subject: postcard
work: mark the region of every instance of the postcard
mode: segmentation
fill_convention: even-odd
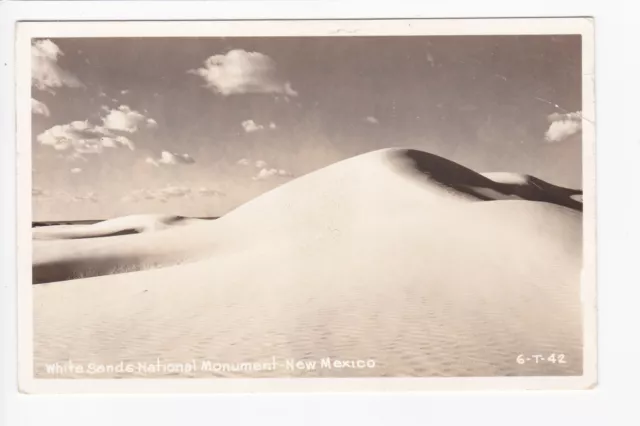
[[[593,21],[585,18],[537,19],[131,22],[22,22],[17,25],[19,387],[24,393],[409,391],[487,389],[589,389],[597,384],[595,248],[595,130]]]

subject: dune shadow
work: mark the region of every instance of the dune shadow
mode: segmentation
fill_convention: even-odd
[[[466,195],[479,201],[495,201],[507,199],[519,199],[557,204],[575,210],[582,211],[583,205],[576,198],[582,194],[581,190],[570,189],[551,184],[533,176],[526,176],[526,182],[521,184],[514,184],[497,182],[455,162],[427,152],[411,149],[391,151],[388,155],[390,161],[401,167],[408,161],[412,163],[415,171],[425,175],[437,184]]]
[[[142,232],[137,229],[125,229],[118,231],[101,233],[89,234],[85,232],[61,231],[58,233],[53,232],[49,233],[42,233],[34,234],[33,240],[64,240],[85,239],[102,238],[138,234]]]

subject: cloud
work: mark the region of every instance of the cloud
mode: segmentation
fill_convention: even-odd
[[[241,124],[246,133],[250,133],[259,131],[265,129],[265,126],[261,124],[256,123],[254,120],[246,120],[241,123]],[[277,127],[275,123],[274,122],[270,122],[268,126],[269,130],[275,130]]]
[[[374,124],[378,124],[379,122],[375,117],[371,116],[368,116],[364,119],[369,123]]]
[[[127,89],[124,90],[122,90],[119,92],[123,95],[125,95],[129,93],[131,91]]]
[[[255,167],[260,168],[264,168],[268,165],[267,164],[265,161],[261,160],[257,160],[255,163]]]
[[[436,64],[434,58],[431,53],[427,53],[427,60],[432,68],[436,66]]]
[[[138,124],[145,123],[150,127],[157,126],[157,122],[154,120],[146,117],[141,113],[135,110],[132,110],[128,105],[121,105],[116,109],[112,109],[102,119],[104,127],[114,130],[130,133],[136,132],[138,129]]]
[[[557,142],[562,142],[573,135],[582,132],[582,112],[576,112],[564,114],[554,113],[547,117],[551,124],[545,135],[545,140],[552,143]]]
[[[168,151],[162,151],[159,159],[154,159],[150,157],[146,158],[145,162],[154,166],[158,167],[162,165],[192,164],[196,161],[188,154],[182,154],[172,153]]]
[[[72,196],[71,200],[75,202],[83,202],[87,201],[93,203],[97,203],[98,201],[96,194],[93,192],[88,192],[90,193]]]
[[[248,52],[244,50],[236,49],[224,54],[214,55],[205,60],[203,68],[187,71],[201,77],[206,81],[206,86],[215,92],[225,96],[240,94],[254,93],[282,95],[293,97],[298,95],[289,82],[280,78],[277,74],[275,61],[268,56],[258,52]]]
[[[83,85],[77,77],[71,73],[60,68],[57,63],[58,58],[64,54],[57,45],[50,40],[45,39],[35,41],[31,47],[32,85],[38,89],[53,92],[53,89],[64,87],[69,87],[74,88],[83,87]]]
[[[32,98],[31,101],[31,109],[33,114],[37,114],[42,115],[48,117],[50,116],[50,111],[46,104],[37,100]]]
[[[151,118],[148,118],[146,121],[147,126],[150,128],[157,128],[158,126],[158,125],[157,121]]]
[[[131,150],[135,149],[133,142],[125,136],[115,134],[105,127],[93,125],[86,121],[75,121],[68,124],[54,126],[37,136],[37,141],[43,145],[49,146],[59,151],[66,151],[70,150],[75,154],[98,154],[103,152],[105,148],[113,148],[126,147]]]
[[[69,171],[71,171],[71,173],[76,174],[83,172],[81,168],[73,168]]]
[[[214,196],[224,196],[224,193],[215,189],[206,187],[202,187],[195,189],[187,186],[170,185],[159,189],[146,189],[134,190],[128,195],[122,198],[122,201],[128,202],[151,201],[155,201],[166,202],[170,199],[176,199],[188,197],[199,196],[211,197]]]
[[[257,175],[252,178],[252,180],[257,181],[269,179],[273,177],[291,177],[292,175],[291,173],[283,169],[269,168],[262,168]]]
[[[249,159],[243,158],[236,163],[239,165],[244,166],[248,166],[250,163]]]
[[[197,191],[200,195],[207,196],[223,196],[226,195],[222,192],[214,189],[204,187],[200,187]]]
[[[258,131],[264,129],[264,126],[256,124],[253,120],[246,120],[241,123],[243,128],[245,132],[250,133]]]

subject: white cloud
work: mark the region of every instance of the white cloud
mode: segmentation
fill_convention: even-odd
[[[158,124],[157,121],[151,118],[148,118],[146,121],[148,127],[151,128],[157,128]]]
[[[371,116],[368,116],[364,119],[369,123],[374,124],[378,124],[379,122],[375,117]]]
[[[291,173],[283,169],[269,168],[262,168],[257,175],[251,179],[255,181],[265,180],[276,176],[283,177],[291,177],[292,175]]]
[[[36,41],[32,44],[31,49],[32,85],[40,90],[54,91],[52,89],[63,87],[73,87],[71,88],[83,87],[83,85],[77,77],[71,73],[62,69],[57,63],[58,58],[64,54],[57,45],[50,40],[46,39]]]
[[[265,129],[265,126],[261,124],[256,123],[254,120],[246,120],[241,123],[241,124],[246,133],[250,133]],[[269,130],[274,130],[278,127],[277,126],[274,122],[270,122],[268,126]]]
[[[161,165],[156,160],[150,157],[147,157],[145,160],[146,163],[152,165],[156,167],[158,167]]]
[[[236,163],[239,165],[244,166],[248,166],[250,163],[248,159],[244,158],[242,158]]]
[[[103,124],[108,129],[132,133],[138,131],[138,124],[145,123],[149,126],[157,125],[155,120],[147,118],[141,113],[135,110],[132,110],[128,105],[122,105],[115,109],[111,109],[106,116],[102,118]]]
[[[31,105],[32,113],[42,115],[48,117],[50,116],[50,111],[46,104],[37,100],[32,98],[31,101]]]
[[[258,52],[252,52],[236,49],[224,54],[213,55],[206,60],[203,67],[188,72],[197,75],[203,78],[210,89],[225,96],[236,94],[254,93],[273,94],[279,94],[293,97],[299,94],[292,88],[290,83],[278,77],[275,62],[268,56]]]
[[[134,190],[128,195],[122,198],[122,201],[129,202],[137,202],[146,200],[151,201],[155,201],[166,202],[170,199],[174,199],[198,196],[210,197],[217,196],[224,196],[224,193],[215,189],[206,187],[202,187],[195,189],[185,186],[170,185],[159,189],[146,189]]]
[[[77,202],[83,202],[85,201],[93,203],[97,203],[98,201],[96,194],[93,192],[89,192],[89,193],[72,196],[72,201]]]
[[[198,193],[204,196],[225,196],[223,195],[225,194],[220,191],[214,189],[203,187],[202,187],[198,189]]]
[[[432,68],[436,66],[436,64],[434,58],[431,53],[427,53],[427,60]]]
[[[86,157],[84,157],[81,153],[75,152],[74,152],[67,156],[67,158],[71,161],[81,161],[86,162],[88,161]]]
[[[132,141],[126,137],[114,134],[108,129],[104,127],[92,125],[87,121],[75,121],[68,124],[54,126],[37,136],[37,141],[44,145],[49,146],[59,151],[65,151],[70,150],[75,154],[98,154],[103,152],[104,148],[111,148],[126,147],[134,151],[134,145]]]
[[[83,172],[81,168],[72,168],[70,171],[71,173],[76,174]]]
[[[264,168],[268,165],[267,164],[265,161],[261,160],[257,160],[255,163],[255,167],[260,168]]]
[[[168,151],[162,151],[159,159],[154,159],[149,157],[145,160],[147,163],[157,167],[161,165],[194,164],[195,160],[188,154],[182,154],[172,153]]]
[[[578,111],[573,113],[561,114],[557,113],[551,114],[548,118],[551,124],[545,135],[545,140],[548,142],[562,142],[573,135],[582,132],[582,113]]]
[[[265,127],[264,126],[256,124],[253,120],[246,120],[241,123],[243,128],[244,128],[245,132],[250,133],[258,131],[263,129]]]
[[[131,91],[127,89],[123,90],[122,89],[120,93],[123,95],[126,95],[127,94]]]
[[[187,187],[172,186],[168,186],[160,190],[161,194],[169,198],[174,198],[183,197],[191,194],[192,190]]]

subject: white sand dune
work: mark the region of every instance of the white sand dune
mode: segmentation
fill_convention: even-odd
[[[162,230],[177,226],[189,224],[201,221],[200,219],[180,217],[182,216],[160,214],[140,214],[121,217],[87,225],[58,225],[39,227],[32,229],[32,238],[36,240],[71,239],[92,238],[124,235]]]
[[[91,239],[34,241],[34,277],[49,284],[33,285],[36,375],[46,378],[45,364],[57,362],[102,363],[209,360],[217,362],[260,362],[272,358],[317,359],[327,357],[376,360],[375,369],[294,371],[165,373],[170,377],[261,376],[466,376],[582,374],[580,281],[582,240],[582,213],[569,194],[580,193],[525,176],[480,174],[436,156],[415,150],[389,149],[354,157],[294,180],[251,201],[219,219],[148,233]],[[517,355],[564,354],[565,364],[517,364]],[[140,372],[118,372],[103,377],[150,377]],[[88,377],[68,370],[62,377]],[[123,270],[150,269],[106,275]],[[72,277],[102,275],[81,280]]]

